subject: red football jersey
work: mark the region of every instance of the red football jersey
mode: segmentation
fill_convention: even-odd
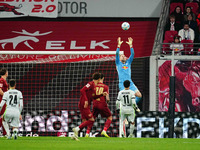
[[[4,93],[5,92],[8,90],[8,86],[7,81],[3,78],[1,76],[0,81],[0,87]],[[3,96],[1,94],[0,97],[0,103],[1,101]]]
[[[94,81],[92,81],[88,83],[81,89],[81,95],[79,103],[79,108],[84,108],[85,101],[88,101],[88,106],[90,107],[92,99],[93,99],[92,94],[93,92],[94,94],[95,85]]]
[[[109,90],[108,86],[102,83],[98,83],[95,88],[95,92],[96,96],[101,95],[100,97],[98,98],[94,98],[94,103],[98,101],[99,102],[106,102],[106,97],[104,96],[102,96],[103,93],[106,92],[109,94]]]

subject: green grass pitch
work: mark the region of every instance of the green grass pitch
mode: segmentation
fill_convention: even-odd
[[[75,141],[68,137],[20,137],[16,140],[8,140],[5,138],[0,138],[0,149],[3,150],[62,150],[72,150],[70,149],[77,150],[132,150],[130,149],[137,150],[196,150],[200,148],[200,139],[170,139],[164,138],[166,139],[152,138],[106,138],[102,137],[90,138],[80,138],[80,141]]]

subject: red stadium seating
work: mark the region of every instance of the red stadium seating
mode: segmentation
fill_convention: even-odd
[[[190,43],[193,43],[193,41],[192,40],[183,40],[180,42],[184,44],[184,51],[186,55],[190,55],[190,54],[193,54],[193,44],[190,44]],[[189,43],[189,44],[188,44]]]
[[[171,3],[170,6],[170,14],[174,11],[177,6],[181,6],[180,7],[183,13],[184,9],[183,11],[183,3]]]
[[[165,32],[165,36],[164,40],[168,41],[170,43],[174,41],[174,36],[179,34],[178,33],[177,31],[167,31]]]
[[[170,44],[164,44],[167,43],[171,43],[169,41],[165,40],[164,39],[162,48],[163,54],[167,54],[171,52],[170,48]]]
[[[199,9],[199,7],[198,3],[192,2],[188,3],[186,3],[185,8],[189,6],[190,7],[192,8],[192,12],[196,15],[198,15]]]

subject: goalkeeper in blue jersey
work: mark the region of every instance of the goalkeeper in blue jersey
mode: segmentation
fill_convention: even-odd
[[[124,89],[124,87],[123,83],[125,80],[129,80],[131,82],[130,85],[130,89],[134,91],[135,93],[136,98],[136,102],[137,104],[140,100],[142,96],[142,95],[131,79],[131,64],[133,60],[134,56],[134,50],[132,46],[133,40],[131,37],[129,37],[127,42],[126,42],[130,47],[131,54],[129,58],[128,58],[124,55],[119,55],[120,47],[123,42],[120,37],[119,37],[117,41],[118,41],[118,43],[116,53],[116,67],[118,72],[119,82],[119,89],[120,91]]]

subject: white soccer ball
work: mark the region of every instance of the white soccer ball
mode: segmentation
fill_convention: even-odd
[[[130,24],[127,22],[123,22],[121,26],[123,30],[128,30],[130,28]]]

